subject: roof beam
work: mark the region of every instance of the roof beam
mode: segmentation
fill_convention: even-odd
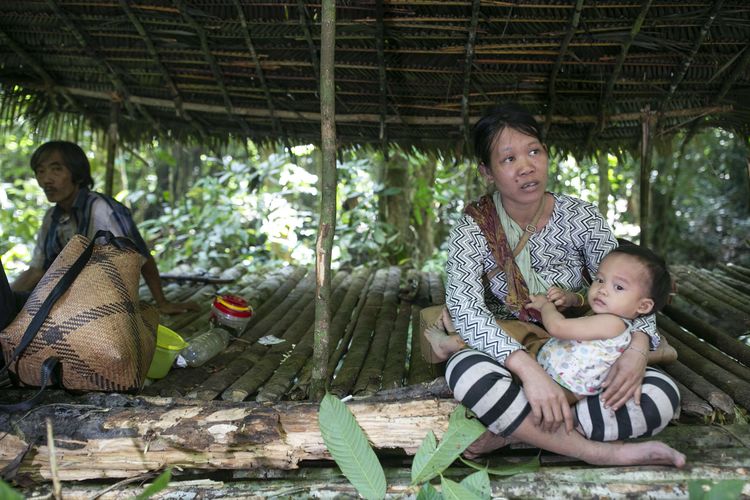
[[[25,49],[0,28],[0,41],[7,45],[22,59],[24,63],[30,67],[41,77],[49,91],[53,107],[57,112],[57,102],[52,91],[55,87],[54,78],[39,64],[33,58]],[[84,113],[69,93],[62,91],[61,94],[71,106],[83,114]]]
[[[670,84],[669,89],[667,94],[661,102],[659,106],[659,111],[664,111],[667,105],[674,95],[677,88],[684,78],[687,72],[699,50],[703,42],[719,12],[724,0],[716,0],[713,5],[701,29],[699,36],[694,42],[689,55],[683,59],[679,70],[674,75]]]
[[[260,64],[258,56],[253,43],[248,23],[239,0],[232,0],[237,10],[240,23],[243,29],[243,33],[248,50],[252,58],[256,73],[264,93],[267,105],[270,115],[274,132],[280,136],[284,135],[279,121],[275,114],[275,109],[271,93],[266,80],[264,72]]]
[[[135,27],[145,44],[149,54],[158,68],[168,87],[175,103],[175,108],[178,116],[184,119],[196,129],[202,139],[206,139],[207,135],[201,124],[195,120],[184,110],[182,105],[183,99],[175,83],[162,61],[150,36],[139,19],[130,7],[127,0],[120,0],[120,5],[125,12],[128,18]]]
[[[577,0],[574,12],[568,29],[562,42],[558,56],[550,73],[549,82],[549,101],[542,132],[542,137],[546,139],[551,123],[551,119],[555,111],[557,99],[556,88],[556,82],[559,71],[566,56],[569,45],[579,25],[584,0]]]
[[[225,110],[228,116],[232,117],[240,126],[245,135],[250,136],[251,132],[247,124],[234,113],[234,108],[223,77],[218,64],[210,49],[208,42],[208,38],[205,31],[197,21],[189,14],[190,10],[183,0],[173,0],[181,15],[188,23],[198,36],[200,41],[202,52],[207,61],[221,93],[225,106]]]
[[[130,114],[136,116],[127,97],[131,94],[115,70],[115,66],[111,63],[102,60],[90,43],[85,33],[79,30],[77,26],[54,0],[47,0],[47,3],[57,16],[63,23],[68,31],[72,34],[84,52],[99,68],[108,78],[118,93],[122,94],[118,97],[123,100],[126,108]],[[146,110],[138,107],[137,109],[151,124],[154,129],[159,130],[160,126]]]
[[[641,10],[630,31],[628,38],[622,46],[620,53],[610,76],[608,80],[606,90],[600,101],[599,108],[598,119],[596,125],[590,128],[585,144],[584,149],[589,149],[593,141],[604,129],[606,120],[606,109],[612,95],[614,87],[621,73],[625,59],[633,42],[640,30],[652,3],[652,0],[643,0]]]
[[[436,117],[427,115],[419,116],[391,116],[386,118],[386,124],[437,126],[460,126],[463,118],[454,116]],[[682,117],[686,118],[727,113],[733,110],[731,105],[696,108],[691,108],[668,111],[663,114],[664,117]],[[356,113],[354,114],[336,114],[336,123],[380,123],[380,114]],[[578,116],[562,115],[555,115],[552,119],[553,123],[573,125],[596,124],[598,117],[594,115],[582,115]],[[320,122],[320,114],[315,112],[305,112],[277,110],[276,114],[283,119],[302,119],[314,122]],[[130,95],[129,99],[134,103],[145,106],[162,107],[174,107],[174,102],[170,100]],[[198,103],[184,102],[183,106],[190,111],[221,114],[225,113],[225,107]],[[109,100],[112,96],[106,92],[75,88],[65,88],[70,94],[93,99]],[[270,118],[269,110],[261,108],[236,107],[232,109],[236,115],[260,118]],[[614,114],[609,117],[609,122],[640,121],[642,113],[640,112]],[[472,116],[469,122],[474,123],[480,117]],[[541,120],[541,116],[536,116],[536,120]]]
[[[461,107],[462,123],[461,127],[465,143],[466,150],[471,145],[469,115],[469,93],[471,85],[471,72],[473,65],[476,38],[476,34],[481,4],[481,0],[473,0],[472,7],[472,13],[469,28],[468,38],[466,43],[464,69],[464,79],[461,100]]]

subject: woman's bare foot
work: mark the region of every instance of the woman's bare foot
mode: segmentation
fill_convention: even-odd
[[[678,468],[684,467],[686,460],[685,455],[672,448],[664,443],[657,441],[645,441],[647,442],[629,443],[610,443],[612,447],[607,447],[605,452],[601,453],[595,453],[583,459],[589,463],[599,465],[671,465]],[[602,451],[601,447],[598,451]]]
[[[486,454],[518,441],[510,437],[503,437],[486,430],[478,439],[468,446],[462,454],[463,457],[470,460],[474,460],[482,455]]]
[[[661,337],[659,347],[655,350],[648,353],[648,365],[661,364],[667,364],[672,363],[677,360],[678,355],[676,350],[670,345],[664,337]]]
[[[445,361],[453,354],[464,348],[465,344],[457,334],[448,334],[438,325],[434,325],[427,328],[424,332],[424,336],[429,344],[431,349],[433,362],[437,363]]]

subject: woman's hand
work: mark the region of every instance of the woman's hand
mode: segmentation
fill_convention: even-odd
[[[563,389],[556,383],[549,376],[527,352],[520,350],[510,355],[506,360],[506,367],[520,378],[523,386],[523,390],[531,407],[533,424],[546,432],[555,432],[563,423],[567,432],[571,432],[574,427],[574,419]]]
[[[631,342],[632,349],[626,349],[614,363],[602,385],[605,389],[600,396],[605,408],[619,409],[632,397],[637,405],[640,405],[641,387],[647,364],[647,357],[642,353],[647,353],[649,349],[649,339],[645,333],[638,331],[633,334]]]

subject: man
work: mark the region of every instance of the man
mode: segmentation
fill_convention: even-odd
[[[199,308],[194,302],[174,303],[167,301],[163,292],[157,266],[138,230],[127,208],[112,198],[90,190],[93,184],[88,160],[83,150],[75,143],[64,141],[50,141],[39,147],[32,155],[30,164],[39,185],[44,191],[48,201],[55,204],[45,214],[29,268],[20,274],[11,287],[16,291],[29,291],[36,285],[54,260],[73,235],[81,234],[91,239],[98,230],[108,230],[116,236],[126,236],[132,240],[146,259],[142,269],[142,275],[160,311],[165,314],[174,314]]]

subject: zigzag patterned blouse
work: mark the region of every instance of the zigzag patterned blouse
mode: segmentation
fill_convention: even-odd
[[[524,347],[498,326],[495,319],[514,319],[514,315],[503,306],[503,298],[508,294],[505,274],[499,271],[488,284],[483,276],[496,267],[493,256],[480,229],[471,217],[464,214],[450,232],[447,265],[446,303],[457,330],[467,345],[491,356],[502,363],[510,354]],[[527,243],[531,256],[531,267],[548,282],[564,289],[577,291],[587,286],[583,278],[584,268],[593,277],[596,273],[600,262],[618,243],[606,221],[593,204],[566,195],[554,194],[555,204],[549,221],[539,232],[532,234]],[[659,342],[654,314],[635,319],[633,331],[640,330],[649,335],[653,349]]]

